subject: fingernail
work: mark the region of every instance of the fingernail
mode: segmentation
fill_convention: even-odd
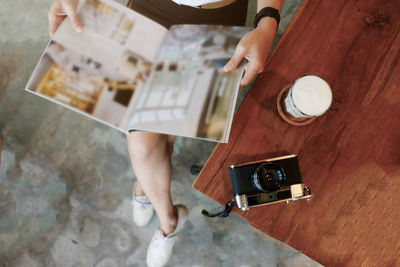
[[[83,30],[84,29],[80,26],[77,26],[76,29],[78,33],[81,33]]]
[[[229,67],[228,66],[224,66],[223,69],[224,72],[229,72]]]

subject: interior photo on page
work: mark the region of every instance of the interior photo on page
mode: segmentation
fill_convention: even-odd
[[[83,33],[77,33],[66,18],[63,22],[48,45],[27,85],[27,90],[72,109],[82,113],[125,132],[128,129],[121,129],[122,124],[128,114],[135,93],[143,86],[151,68],[151,63],[154,59],[159,47],[167,32],[165,28],[149,19],[113,1],[107,0],[88,0],[80,2],[78,14],[84,26]]]
[[[152,66],[152,70],[144,88],[136,95],[132,109],[132,114],[126,125],[131,129],[138,129],[184,136],[197,137],[227,143],[239,86],[243,71],[243,66],[227,74],[221,70],[233,54],[238,43],[243,35],[248,32],[248,28],[240,27],[205,25],[175,25],[169,31]]]

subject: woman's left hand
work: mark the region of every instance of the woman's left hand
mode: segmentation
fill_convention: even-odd
[[[238,67],[244,57],[248,61],[245,67],[245,72],[241,81],[240,86],[248,85],[257,74],[263,71],[276,30],[276,22],[270,18],[265,18],[260,21],[257,27],[245,35],[240,41],[237,46],[234,54],[230,60],[226,64],[223,69],[225,72],[229,72]]]

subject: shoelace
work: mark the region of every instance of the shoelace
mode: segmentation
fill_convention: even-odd
[[[149,200],[139,199],[137,199],[139,198],[134,196],[132,200],[133,203],[138,203],[142,209],[143,209],[149,206],[150,204],[151,206],[151,202]]]
[[[165,248],[169,246],[173,241],[174,240],[173,238],[165,237],[164,237],[162,233],[158,231],[158,232],[155,236],[154,240],[153,240],[155,245],[161,248]]]

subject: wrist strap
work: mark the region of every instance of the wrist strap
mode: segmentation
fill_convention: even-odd
[[[260,20],[265,17],[270,17],[274,18],[277,22],[277,28],[278,28],[280,20],[280,17],[279,10],[276,9],[271,7],[265,7],[258,12],[254,19],[254,27],[256,28]]]
[[[232,209],[234,205],[234,199],[226,203],[226,205],[223,211],[218,212],[213,214],[211,214],[207,211],[203,209],[201,213],[205,216],[208,217],[226,217],[230,214]]]

